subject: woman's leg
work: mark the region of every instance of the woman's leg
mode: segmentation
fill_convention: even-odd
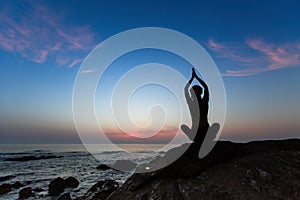
[[[193,130],[191,129],[186,125],[181,125],[181,130],[186,134],[189,139],[193,141],[194,139],[195,134],[191,131]]]

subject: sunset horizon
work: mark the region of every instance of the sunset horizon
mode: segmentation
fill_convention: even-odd
[[[76,74],[93,74],[95,69],[79,71],[83,61],[96,46],[111,36],[126,30],[142,27],[158,27],[167,28],[182,32],[202,45],[216,64],[225,86],[227,105],[226,117],[220,140],[243,141],[270,139],[299,138],[299,108],[298,103],[300,99],[298,79],[300,70],[300,45],[299,36],[300,30],[297,24],[296,6],[275,3],[271,6],[267,3],[251,3],[244,5],[240,2],[234,1],[227,5],[219,2],[219,7],[207,2],[201,5],[192,1],[186,10],[181,11],[184,3],[162,3],[158,9],[154,3],[135,3],[140,9],[126,5],[126,16],[122,15],[123,9],[112,7],[109,2],[99,3],[95,7],[80,1],[73,3],[66,1],[60,4],[53,2],[28,2],[22,1],[10,2],[2,1],[1,8],[0,54],[1,64],[1,113],[0,120],[1,126],[0,143],[80,143],[73,119],[72,106],[72,96]],[[182,74],[187,80],[190,76],[192,65],[183,58],[167,51],[152,49],[133,51],[115,60],[107,70],[99,83],[95,96],[95,106],[98,118],[106,129],[105,134],[116,133],[119,129],[111,119],[111,113],[106,105],[113,92],[113,88],[120,78],[136,66],[147,63],[160,63],[170,67]],[[165,88],[153,85],[137,91],[130,103],[131,114],[136,127],[132,126],[130,130],[134,134],[144,134],[156,128],[150,127],[146,131],[145,126],[149,123],[148,107],[157,103],[169,106],[172,111],[166,119],[169,119],[166,130],[178,130],[181,136],[178,103],[185,104],[183,93],[184,84],[180,83],[177,88],[180,95],[176,101]],[[102,131],[87,123],[86,132],[91,135],[91,142],[94,135]],[[185,113],[183,121],[191,124],[189,113]],[[111,11],[120,14],[108,19],[107,17]],[[253,8],[257,9],[251,18],[247,15]],[[289,11],[289,16],[276,12],[279,8],[283,13]],[[167,16],[159,10],[170,10]],[[146,16],[151,13],[157,13],[151,19]],[[227,12],[221,10],[222,5],[227,8]],[[186,141],[186,137],[182,134],[181,141]],[[206,9],[214,9],[213,13],[207,12]],[[270,9],[266,16],[265,7]],[[159,72],[153,71],[153,76]],[[121,137],[116,140],[123,141]]]

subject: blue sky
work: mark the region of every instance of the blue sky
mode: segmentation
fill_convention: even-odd
[[[70,143],[79,142],[72,118],[72,94],[75,77],[82,61],[95,46],[112,35],[129,29],[150,26],[167,28],[179,31],[193,38],[205,48],[214,60],[222,74],[227,96],[227,114],[225,126],[221,138],[240,141],[270,138],[275,139],[293,137],[299,137],[300,99],[300,44],[299,1],[285,1],[158,1],[0,1],[0,61],[1,65],[0,84],[0,143]],[[136,53],[118,62],[128,66],[150,62],[159,61],[179,67],[185,64],[172,56],[159,52]],[[122,72],[116,69],[106,75],[107,80],[113,82],[115,75]],[[185,70],[184,76],[190,76],[189,70]],[[150,93],[144,97],[148,99],[154,94]]]

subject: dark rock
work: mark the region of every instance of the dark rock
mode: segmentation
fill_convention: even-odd
[[[32,188],[30,187],[26,187],[22,189],[19,191],[19,199],[26,199],[32,196],[33,195],[32,190]]]
[[[79,181],[74,177],[69,177],[65,179],[65,182],[67,187],[74,188],[78,187],[79,183]]]
[[[32,190],[36,192],[40,192],[44,191],[42,188],[38,187]]]
[[[48,192],[50,196],[57,196],[62,193],[63,193],[63,192],[66,187],[66,185],[65,180],[60,177],[57,178],[51,181],[48,187]]]
[[[9,180],[16,177],[17,176],[11,175],[6,175],[8,176],[4,176],[0,177],[0,182],[2,182],[8,180]]]
[[[90,188],[84,196],[78,199],[87,200],[98,200],[105,199],[113,192],[117,189],[118,189],[119,186],[117,182],[113,180],[107,180],[103,181],[100,181],[98,182]]]
[[[251,185],[252,189],[258,192],[260,191],[260,189],[257,185],[257,182],[255,180],[251,180],[250,183],[250,187]]]
[[[58,197],[57,200],[72,200],[72,199],[70,195],[70,193],[64,193]]]
[[[99,167],[98,165],[96,169],[101,170],[106,170],[113,169],[111,167],[105,164],[100,164]]]
[[[266,181],[272,181],[273,177],[270,173],[261,169],[257,169],[261,178]]]
[[[246,176],[245,174],[246,178],[251,179],[255,178],[254,177],[254,175],[252,171],[251,170],[247,170],[246,172]]]
[[[72,191],[76,193],[79,192],[80,190],[81,189],[76,189]]]
[[[12,184],[11,185],[12,188],[17,189],[24,186],[23,184],[18,181]]]
[[[25,181],[25,185],[28,185],[33,183],[33,181]]]
[[[20,157],[8,158],[4,159],[4,161],[26,161],[35,160],[48,159],[57,158],[61,158],[62,156],[49,155],[47,156],[24,156]]]
[[[214,148],[206,157],[199,159],[197,155],[200,147],[196,144],[192,144],[189,148],[185,148],[185,145],[169,150],[162,158],[152,161],[147,165],[138,166],[136,172],[119,188],[107,197],[108,200],[155,199],[242,199],[283,199],[300,199],[300,164],[294,161],[299,158],[300,146],[300,140],[284,140],[282,141],[265,141],[253,142],[241,144],[223,141],[218,142]],[[182,156],[166,167],[159,170],[159,167],[176,157],[180,152]],[[151,169],[158,169],[155,171],[143,173],[138,173],[141,168],[147,166]]]
[[[10,184],[3,184],[1,185],[0,186],[0,195],[6,194],[7,193],[11,191],[11,189],[12,189]]]

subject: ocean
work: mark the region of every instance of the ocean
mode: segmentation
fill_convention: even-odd
[[[48,196],[48,185],[50,181],[58,177],[65,178],[69,176],[73,176],[79,180],[80,184],[77,188],[64,190],[70,192],[73,199],[83,195],[91,186],[101,180],[111,179],[116,181],[120,184],[124,183],[129,176],[134,172],[123,172],[115,170],[98,170],[97,166],[101,164],[112,164],[117,160],[129,160],[138,164],[147,163],[163,153],[169,149],[179,145],[171,145],[162,149],[160,144],[124,144],[119,146],[129,151],[130,155],[124,151],[117,151],[109,145],[104,144],[90,145],[91,153],[88,152],[82,144],[31,144],[19,145],[0,145],[0,177],[13,174],[14,178],[0,182],[0,184],[7,183],[12,184],[18,181],[24,184],[24,187],[40,188],[44,191],[34,193],[37,195],[33,199],[54,199]],[[23,161],[6,161],[7,158],[18,158],[25,156],[57,156],[57,158]],[[23,188],[21,187],[1,196],[0,199],[17,199],[19,190]]]

